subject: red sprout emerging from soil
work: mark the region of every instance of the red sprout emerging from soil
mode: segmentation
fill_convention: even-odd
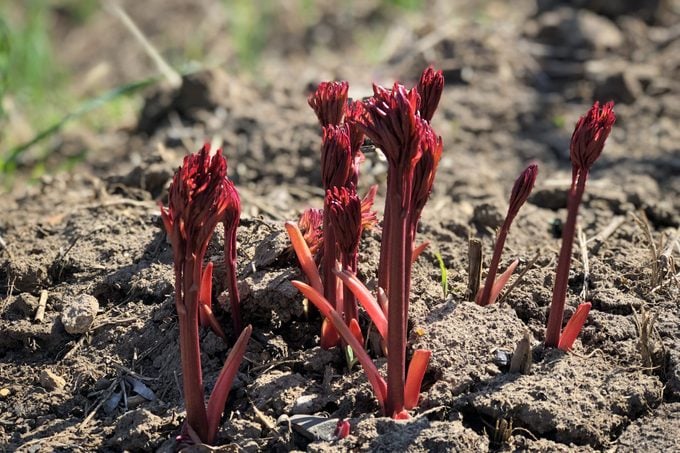
[[[335,333],[353,350],[366,373],[384,413],[398,419],[408,418],[408,411],[417,405],[420,388],[430,355],[429,351],[417,350],[406,373],[407,322],[412,260],[425,247],[413,248],[418,221],[432,189],[435,173],[442,154],[442,142],[429,125],[440,98],[443,87],[443,74],[428,67],[417,88],[409,90],[396,82],[391,90],[374,85],[374,96],[363,103],[352,103],[346,107],[343,125],[324,127],[322,151],[322,180],[327,194],[324,206],[323,238],[324,244],[321,278],[316,271],[308,245],[296,225],[288,222],[286,226],[299,261],[311,285],[296,281],[292,282],[324,315],[321,344],[328,345],[331,335]],[[372,226],[378,220],[370,210],[377,188],[373,187],[361,202],[354,189],[358,176],[358,165],[362,159],[360,148],[363,137],[365,133],[384,153],[388,161],[387,192],[379,271],[378,302],[356,277],[356,253],[362,227]],[[387,384],[381,376],[362,345],[362,336],[357,319],[355,299],[365,308],[387,345],[388,365]],[[319,106],[325,97],[318,95],[310,104],[317,111],[330,110]],[[348,140],[354,169],[347,174],[347,144]],[[342,270],[337,269],[335,255],[338,248],[342,253]],[[336,274],[345,288],[342,294],[336,294]],[[422,113],[420,90],[423,94]]]
[[[428,122],[420,116],[421,98],[417,89],[408,90],[402,85],[395,83],[391,90],[374,85],[374,96],[364,103],[365,112],[358,122],[363,131],[384,153],[388,162],[387,190],[378,281],[379,287],[386,292],[389,305],[387,312],[388,327],[387,344],[388,355],[387,398],[385,402],[386,414],[400,419],[405,415],[406,340],[413,244],[418,220],[431,190],[435,172],[442,152],[442,141],[432,130]],[[443,80],[429,67],[421,79],[420,87],[428,97],[428,119],[430,119],[441,95]]]
[[[337,423],[334,435],[336,439],[344,439],[349,435],[351,427],[349,421],[350,420],[340,419]]]
[[[613,109],[613,102],[606,103],[602,106],[596,101],[587,114],[579,119],[572,135],[570,147],[570,158],[572,162],[572,181],[568,197],[568,210],[567,219],[563,229],[562,242],[557,266],[555,283],[546,331],[545,345],[551,347],[561,347],[561,330],[568,283],[568,276],[579,205],[585,190],[587,178],[591,167],[601,154],[607,138],[616,119]],[[586,310],[579,307],[581,313]]]
[[[364,158],[361,149],[365,134],[353,121],[363,115],[363,103],[348,100],[348,90],[349,86],[347,82],[323,82],[308,99],[309,104],[315,112],[323,129],[321,152],[321,178],[324,191],[358,186],[359,167]],[[348,322],[356,317],[356,304],[351,296],[346,305],[350,312],[343,313],[342,295],[349,292],[340,289],[338,280],[333,272],[337,262],[338,246],[335,229],[330,219],[329,199],[325,199],[321,225],[321,233],[317,235],[313,229],[303,228],[308,225],[300,225],[309,240],[310,251],[321,264],[321,283],[326,298],[337,303],[338,308]],[[378,221],[370,210],[376,191],[372,188],[361,205],[361,224],[367,227]],[[322,329],[321,345],[326,349],[337,345],[339,338],[330,323],[325,319]],[[310,281],[314,282],[314,277],[307,274]]]
[[[339,125],[344,118],[348,95],[349,84],[345,81],[339,82],[334,81],[332,82],[324,82],[320,83],[316,91],[308,97],[308,103],[315,113],[322,127],[326,127],[330,125]]]
[[[325,191],[338,187],[344,187],[353,173],[352,166],[353,162],[349,131],[348,126],[343,124],[338,126],[327,126],[323,130],[321,158],[322,178],[322,184]],[[323,211],[323,230],[324,234],[322,268],[321,274],[325,297],[331,301],[336,301],[338,297],[337,290],[337,280],[333,272],[337,259],[337,251],[335,234],[330,217],[330,207],[326,198]],[[328,326],[322,334],[323,345],[327,347],[336,345],[329,339],[336,336]]]
[[[494,303],[505,283],[510,276],[502,275],[496,282],[496,276],[502,252],[511,224],[522,206],[528,198],[534,186],[538,171],[538,166],[534,164],[528,166],[516,180],[511,193],[508,210],[504,221],[499,231],[494,250],[492,260],[489,267],[484,286],[477,296],[476,302],[480,305],[485,306]]]
[[[586,320],[592,305],[590,302],[586,302],[579,305],[576,311],[569,320],[565,326],[559,340],[558,348],[564,351],[567,351],[571,349]]]
[[[362,230],[361,201],[352,185],[349,189],[345,187],[335,187],[327,192],[325,205],[329,207],[329,219],[334,231],[334,235],[341,253],[341,261],[342,269],[353,273],[357,273],[358,255],[358,248]],[[338,307],[337,311],[344,314],[345,322],[349,325],[352,319],[357,319],[358,315],[356,302],[353,293],[345,286],[342,299],[337,299],[342,301],[343,307]]]
[[[167,208],[160,205],[162,219],[173,249],[175,276],[175,302],[179,321],[180,347],[184,395],[187,414],[185,431],[195,433],[202,442],[210,443],[214,441],[228,393],[243,356],[252,330],[250,326],[244,329],[226,361],[211,395],[206,409],[202,376],[198,327],[201,309],[201,297],[208,297],[202,287],[212,273],[212,266],[203,267],[203,262],[209,241],[218,222],[223,220],[230,204],[229,191],[226,175],[226,161],[219,150],[211,157],[209,145],[205,145],[198,153],[186,156],[182,165],[175,174],[169,190],[169,204]]]
[[[297,281],[291,282],[304,296],[308,298],[331,323],[341,337],[354,352],[359,362],[362,366],[384,413],[388,414],[397,419],[407,419],[409,416],[407,411],[417,406],[423,378],[427,368],[431,352],[427,350],[416,350],[413,355],[402,391],[404,395],[404,405],[399,411],[388,412],[389,396],[388,386],[375,365],[370,358],[356,334],[355,328],[359,326],[355,319],[347,326],[330,302],[324,298],[322,294],[307,284]],[[342,271],[337,274],[343,281],[350,288],[376,325],[383,338],[388,334],[387,322],[382,309],[364,285],[352,274]]]

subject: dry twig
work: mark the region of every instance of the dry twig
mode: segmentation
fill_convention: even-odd
[[[591,251],[593,254],[597,254],[608,238],[622,226],[626,221],[626,217],[622,215],[620,216],[615,216],[610,222],[607,226],[594,236],[588,239],[587,243],[592,243]]]
[[[582,290],[580,294],[581,299],[585,302],[589,299],[588,288],[590,277],[589,260],[588,256],[587,239],[579,223],[577,227],[577,236],[579,243],[580,252],[582,260],[583,268],[583,286]]]
[[[482,244],[480,240],[475,238],[470,238],[469,240],[468,259],[469,257],[468,277],[467,296],[469,301],[474,301],[479,290],[481,283],[482,253]]]
[[[40,295],[39,304],[35,314],[34,319],[37,322],[43,322],[45,314],[47,300],[48,300],[48,290],[42,290]]]

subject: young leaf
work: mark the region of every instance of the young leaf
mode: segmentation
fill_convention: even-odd
[[[429,360],[431,356],[431,351],[420,349],[415,351],[408,369],[405,386],[404,395],[404,405],[405,409],[410,410],[417,406],[423,378],[426,371]]]
[[[445,300],[448,295],[448,271],[441,255],[438,251],[435,255],[438,262],[440,268],[441,278],[441,283],[443,294]]]
[[[387,320],[385,314],[376,300],[362,282],[354,275],[346,271],[335,272],[346,287],[350,289],[364,309],[365,309],[383,339],[387,339]]]
[[[297,225],[292,222],[286,222],[285,227],[288,234],[301,267],[312,287],[318,291],[323,293],[323,288],[320,276],[312,255]]]
[[[429,245],[429,241],[424,241],[424,242],[420,244],[413,249],[411,260],[412,263],[415,263],[424,250],[426,250]]]
[[[207,443],[211,444],[214,442],[228,395],[246,350],[252,331],[252,326],[248,325],[241,333],[228,356],[215,384],[207,405],[208,435]]]
[[[342,338],[353,350],[362,366],[380,404],[384,409],[384,404],[387,392],[386,384],[379,372],[361,344],[357,340],[349,328],[329,302],[316,290],[312,287],[300,281],[292,281],[291,283],[320,310],[323,316],[330,320]]]
[[[514,260],[508,267],[495,281],[491,289],[489,301],[488,305],[494,303],[498,297],[519,264],[519,260]],[[480,300],[482,296],[484,288],[480,288],[480,289],[477,295],[477,303],[481,305]]]
[[[589,301],[579,305],[576,311],[568,321],[560,337],[558,348],[564,351],[568,351],[572,348],[574,343],[587,319],[590,310],[592,305]]]

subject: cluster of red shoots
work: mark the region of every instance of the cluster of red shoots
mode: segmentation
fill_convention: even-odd
[[[298,223],[285,223],[301,267],[311,285],[296,280],[292,283],[319,309],[324,318],[320,344],[327,348],[341,344],[357,355],[385,415],[403,420],[418,403],[421,385],[431,354],[430,350],[415,350],[406,373],[407,324],[412,263],[427,244],[414,248],[417,225],[431,190],[442,151],[442,142],[429,125],[443,90],[444,76],[430,67],[424,71],[418,84],[411,91],[396,82],[391,89],[374,85],[374,96],[362,102],[348,100],[347,82],[324,82],[308,100],[322,124],[322,179],[326,194],[323,210],[307,210]],[[242,328],[236,273],[236,233],[240,216],[240,199],[232,182],[226,177],[227,165],[220,149],[212,155],[208,144],[197,153],[186,156],[169,187],[169,207],[161,207],[161,217],[173,248],[175,276],[175,303],[179,320],[183,386],[187,415],[183,433],[196,442],[213,443],[230,389],[244,355],[253,327]],[[601,106],[596,102],[577,124],[571,140],[572,182],[568,197],[568,215],[564,229],[545,339],[546,346],[570,350],[587,317],[592,303],[582,303],[561,331],[576,218],[590,169],[600,155],[615,120],[612,102]],[[199,325],[210,326],[217,335],[227,338],[212,311],[212,262],[203,265],[208,244],[219,222],[225,224],[224,256],[234,332],[240,333],[218,377],[206,406],[200,359]],[[364,134],[383,152],[388,160],[387,190],[376,296],[357,278],[358,248],[363,229],[374,226],[378,221],[371,209],[377,189],[374,185],[362,200],[356,193]],[[501,253],[511,224],[535,185],[538,169],[533,163],[522,172],[513,186],[507,215],[500,229],[485,282],[475,299],[480,306],[492,304],[516,267],[516,260],[496,279]],[[357,300],[363,307],[380,334],[387,357],[387,381],[383,378],[364,347],[364,338],[358,322]],[[337,426],[344,438],[350,426],[344,421]],[[314,259],[321,259],[321,275]]]
[[[411,264],[428,243],[413,248],[418,220],[430,193],[442,149],[441,139],[432,130],[430,122],[438,104],[443,87],[443,75],[428,67],[415,89],[409,90],[397,83],[390,89],[374,85],[374,96],[361,103],[348,101],[346,82],[323,82],[309,100],[324,129],[322,144],[322,177],[327,194],[323,210],[307,210],[296,225],[289,221],[286,227],[310,286],[298,281],[292,282],[325,316],[320,344],[327,348],[337,345],[339,335],[345,345],[350,347],[363,367],[385,414],[397,418],[408,418],[407,411],[417,405],[421,383],[431,351],[419,350],[414,352],[409,369],[406,374],[406,342]],[[573,166],[573,178],[569,196],[568,211],[545,341],[547,345],[569,351],[585,322],[591,303],[581,304],[562,332],[561,330],[577,211],[583,194],[589,169],[600,154],[615,119],[612,102],[602,107],[596,102],[586,115],[579,120],[572,137],[570,154]],[[363,224],[361,215],[370,211],[362,209],[354,190],[359,172],[361,131],[387,156],[388,175],[377,289],[375,298],[356,276],[357,266],[356,255]],[[538,173],[538,165],[530,164],[514,182],[506,217],[499,231],[485,282],[476,296],[476,303],[485,306],[494,303],[520,261],[515,261],[496,279],[502,251],[512,223],[533,189]],[[363,306],[383,339],[388,360],[387,383],[382,377],[363,347],[363,336],[357,320],[356,299]],[[341,146],[346,157],[339,159],[338,146],[326,127],[334,121],[343,125],[356,142]],[[314,257],[321,262],[322,274],[318,273]],[[335,180],[331,176],[330,170],[343,175]],[[339,165],[329,169],[328,161]]]
[[[198,153],[186,156],[182,165],[175,174],[169,189],[169,205],[166,209],[161,203],[161,214],[165,229],[173,249],[175,277],[175,303],[179,321],[181,359],[184,396],[187,415],[183,433],[196,442],[213,444],[229,392],[245,352],[253,327],[241,328],[238,291],[236,285],[236,232],[240,216],[240,199],[234,185],[227,177],[227,163],[220,150],[211,156],[210,146],[206,144]],[[216,226],[220,222],[224,223],[225,237],[224,254],[232,316],[235,333],[240,333],[218,377],[206,406],[201,364],[199,337],[199,324],[208,325],[220,336],[226,340],[226,336],[212,311],[212,263],[203,264],[207,248]]]
[[[444,84],[443,73],[430,67],[423,72],[418,84],[410,90],[397,82],[390,88],[374,85],[373,96],[362,102],[348,100],[348,82],[323,82],[309,98],[309,104],[316,112],[323,129],[321,153],[322,179],[326,195],[321,229],[308,226],[311,213],[304,214],[300,223],[306,233],[301,232],[296,224],[289,222],[286,226],[301,266],[311,284],[294,281],[294,285],[320,310],[324,318],[321,340],[322,347],[336,346],[339,337],[342,344],[349,347],[365,371],[384,413],[395,418],[408,418],[408,410],[417,406],[422,381],[430,356],[430,350],[415,350],[406,373],[407,325],[412,262],[423,247],[414,249],[418,221],[430,194],[442,151],[442,139],[433,131],[430,122],[439,102]],[[388,163],[386,200],[381,243],[377,294],[375,298],[357,277],[357,252],[362,229],[376,222],[370,208],[376,189],[372,188],[362,204],[355,191],[359,173],[358,166],[363,159],[360,149],[365,134],[385,155]],[[382,377],[363,346],[364,341],[357,317],[357,301],[363,306],[381,336],[387,356],[387,381]],[[323,238],[322,271],[319,275],[311,250],[316,245],[305,241],[306,237]]]

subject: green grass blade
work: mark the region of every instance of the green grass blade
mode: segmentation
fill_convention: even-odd
[[[448,295],[448,272],[440,252],[435,252],[435,256],[437,259],[440,268],[441,276],[441,285],[445,300]]]
[[[33,146],[58,132],[68,123],[120,97],[132,94],[158,81],[160,77],[153,77],[141,80],[122,85],[105,92],[100,95],[85,101],[77,108],[74,111],[70,112],[58,121],[40,132],[27,142],[16,146],[10,150],[0,163],[0,173],[6,173],[15,167],[18,160],[24,152]]]

